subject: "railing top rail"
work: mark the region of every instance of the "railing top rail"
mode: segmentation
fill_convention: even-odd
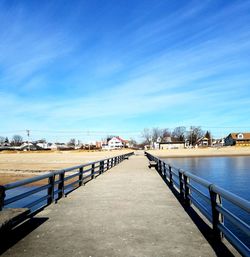
[[[102,162],[106,160],[112,159],[118,157],[130,155],[134,153],[135,152],[131,152],[123,154],[115,156],[114,156],[99,160],[91,162],[84,164],[71,167],[64,169],[54,171],[46,174],[40,175],[30,178],[25,179],[11,183],[3,185],[4,189],[7,190],[8,190],[21,186],[35,182],[51,177],[55,175],[59,175],[59,174],[71,171],[77,169],[85,167],[93,164]]]
[[[208,181],[193,174],[189,172],[185,171],[183,171],[183,174],[195,181],[206,187],[208,187],[212,185],[212,183]]]
[[[220,195],[227,200],[231,202],[248,212],[250,212],[250,201],[248,201],[245,199],[222,188],[213,184],[214,185],[211,185],[210,189],[214,192]]]
[[[53,176],[53,173],[47,173],[49,174],[45,174],[37,176],[30,178],[25,179],[11,183],[3,185],[3,186],[5,189],[6,190],[12,189],[17,187],[32,183],[37,181],[45,179]]]

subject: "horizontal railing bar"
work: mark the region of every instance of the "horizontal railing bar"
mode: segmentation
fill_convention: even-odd
[[[247,212],[250,212],[250,202],[230,192],[226,190],[221,188],[221,187],[215,185],[211,185],[211,190],[216,193],[220,195],[224,198],[232,203],[233,203]]]
[[[92,176],[94,175],[92,173],[88,175],[83,177],[83,180]]]
[[[58,189],[54,191],[54,194],[57,194],[63,191],[60,189]]]
[[[218,229],[222,232],[228,241],[244,256],[250,256],[250,249],[236,236],[224,225],[220,223],[220,224],[217,225]]]
[[[189,172],[184,171],[183,174],[190,178],[191,179],[206,187],[208,187],[213,184],[211,183],[210,182],[195,175]]]
[[[4,203],[4,205],[7,205],[14,202],[18,201],[31,195],[46,189],[50,188],[52,186],[49,184],[42,186],[39,187],[26,192],[15,196],[5,200]]]
[[[178,178],[179,178],[179,174],[177,174],[172,171],[172,175],[173,175]]]
[[[209,197],[204,194],[204,193],[194,186],[190,184],[187,184],[187,187],[194,191],[196,193],[200,196],[203,198],[201,199],[204,199],[207,203],[211,205],[211,201]]]
[[[47,196],[42,197],[35,201],[30,203],[30,204],[24,206],[23,208],[29,208],[29,209],[33,206],[37,205],[39,203],[48,199],[49,198],[51,197],[49,195],[45,195]]]
[[[62,182],[62,180],[58,180],[54,182],[54,185],[56,185]]]
[[[83,174],[88,172],[92,170],[92,168],[90,168],[86,170],[83,170]]]
[[[64,186],[64,189],[66,189],[74,185],[75,184],[80,182],[82,180],[77,180],[73,182]]]
[[[42,180],[44,180],[45,179],[53,176],[53,173],[49,173],[47,174],[41,175],[30,178],[25,179],[11,183],[7,184],[4,185],[5,190],[9,190],[14,188],[28,184]]]
[[[216,208],[219,212],[223,214],[224,216],[225,217],[235,225],[243,231],[246,235],[250,236],[250,226],[236,216],[232,213],[226,209],[221,206],[217,205]]]
[[[200,210],[198,211],[202,211],[201,212],[212,224],[212,219],[211,214],[207,211],[205,207],[193,197],[190,194],[188,197],[192,202],[195,206],[196,207]]]
[[[77,176],[79,176],[80,172],[73,174],[68,176],[64,178],[64,182],[65,181],[69,180]]]

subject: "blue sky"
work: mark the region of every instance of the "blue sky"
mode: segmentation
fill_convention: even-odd
[[[250,131],[250,1],[170,1],[135,0],[117,1],[113,0],[65,1],[0,1],[0,118],[1,122],[0,135],[12,135],[18,133],[25,136],[25,130],[30,128],[33,138],[45,138],[57,140],[66,140],[73,137],[83,140],[99,139],[108,134],[119,134],[124,137],[140,139],[140,131],[147,127],[170,128],[195,125],[200,126],[204,129],[210,129],[215,136],[221,136],[232,131]]]

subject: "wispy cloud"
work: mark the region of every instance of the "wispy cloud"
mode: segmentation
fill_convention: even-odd
[[[73,129],[77,126],[82,128],[99,127],[116,130],[122,126],[125,130],[136,129],[159,124],[159,126],[172,126],[197,124],[231,126],[237,123],[250,127],[248,120],[243,118],[250,110],[249,85],[250,81],[249,72],[250,66],[248,58],[250,51],[249,14],[250,4],[237,2],[219,3],[193,1],[176,4],[163,1],[149,10],[149,3],[128,3],[132,7],[121,11],[114,1],[112,9],[101,6],[95,10],[91,4],[74,3],[70,8],[69,17],[61,17],[65,10],[53,5],[44,9],[37,15],[29,5],[21,4],[14,6],[2,5],[0,13],[3,21],[0,26],[0,109],[5,111],[0,113],[0,118],[6,121],[3,126],[3,130],[10,130],[14,125],[20,128],[44,128],[58,129],[62,128]],[[101,15],[101,23],[89,16],[84,16],[91,9],[94,17]],[[123,17],[118,17],[117,13],[123,13]]]

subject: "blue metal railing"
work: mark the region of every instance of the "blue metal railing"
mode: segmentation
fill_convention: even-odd
[[[0,211],[5,208],[12,207],[19,201],[22,201],[22,205],[18,207],[31,209],[30,210],[29,216],[38,212],[55,201],[56,202],[64,196],[65,196],[77,188],[83,185],[90,180],[95,178],[96,176],[100,175],[129,157],[135,153],[133,152],[129,153],[97,161],[60,170],[46,174],[26,179],[0,186]],[[20,193],[20,190],[13,196],[6,197],[6,193],[14,191],[13,189],[22,189],[25,185],[25,192]],[[29,186],[36,183],[40,186],[32,187]]]
[[[249,238],[250,236],[250,228],[249,224],[233,213],[222,204],[222,199],[226,200],[232,205],[249,215],[250,213],[250,202],[242,198],[191,173],[174,167],[163,160],[152,155],[145,151],[145,154],[149,160],[157,163],[156,168],[159,173],[168,184],[178,192],[180,197],[187,206],[191,206],[193,204],[206,218],[212,226],[214,235],[217,239],[221,239],[223,236],[244,256],[250,256],[250,249],[234,232],[230,227],[224,223],[225,218],[239,230]]]

